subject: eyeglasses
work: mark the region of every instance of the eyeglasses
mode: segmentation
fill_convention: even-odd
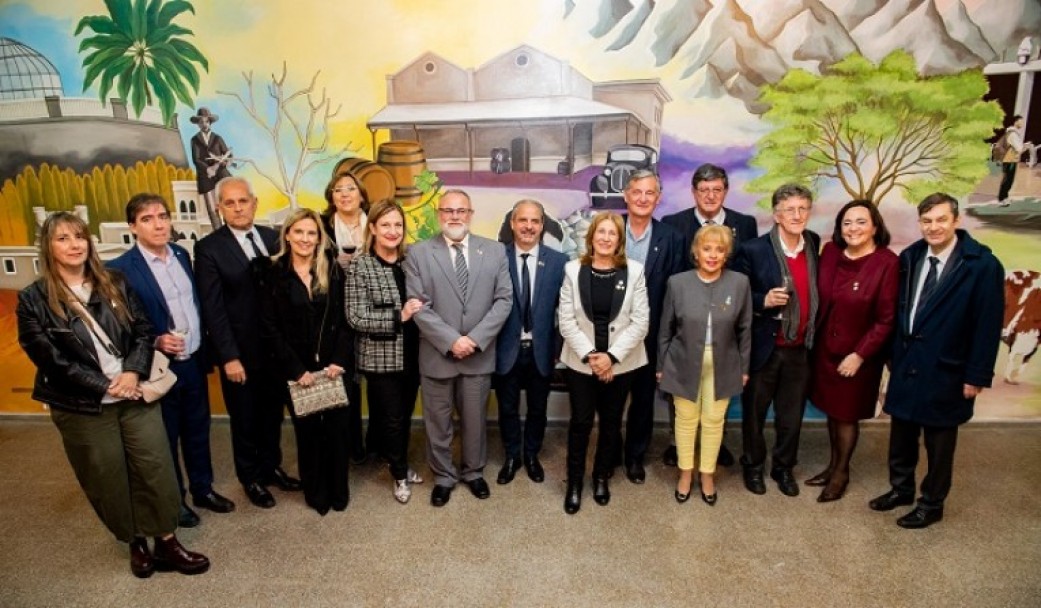
[[[695,189],[699,194],[704,195],[714,195],[718,196],[723,194],[727,189],[720,187],[706,187],[704,188],[700,187]]]
[[[343,187],[338,187],[333,189],[333,192],[337,194],[348,194],[360,190],[356,187],[352,186],[345,186]]]
[[[777,210],[777,212],[789,217],[806,216],[810,213],[810,207],[806,206],[799,206],[797,207],[791,207],[781,208]]]
[[[473,209],[463,208],[439,208],[438,211],[440,214],[448,216],[465,216],[469,215],[473,213]]]

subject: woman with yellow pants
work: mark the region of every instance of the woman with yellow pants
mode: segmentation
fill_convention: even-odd
[[[669,279],[659,337],[658,378],[662,390],[673,395],[676,413],[675,432],[680,473],[675,492],[676,501],[685,503],[691,494],[695,441],[699,425],[701,429],[700,478],[702,500],[711,506],[717,502],[714,474],[723,433],[723,424],[730,397],[740,393],[748,377],[751,343],[750,331],[752,312],[750,287],[746,276],[724,268],[733,246],[731,229],[718,225],[708,225],[698,230],[691,248],[695,269],[674,275]]]

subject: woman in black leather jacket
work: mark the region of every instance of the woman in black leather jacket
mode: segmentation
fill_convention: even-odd
[[[344,378],[344,371],[353,369],[351,343],[344,317],[344,273],[333,259],[319,215],[311,209],[299,209],[286,219],[281,234],[281,250],[268,261],[258,258],[257,262],[270,264],[262,273],[261,306],[261,338],[274,359],[275,367],[283,373],[283,380],[309,386],[320,373],[333,378]],[[357,408],[361,404],[351,402],[348,407],[329,409],[302,417],[292,415],[298,452],[298,465],[306,503],[324,516],[331,508],[340,512],[347,507],[349,500],[348,473],[348,424],[349,408]]]
[[[117,538],[130,544],[131,571],[143,579],[158,569],[195,574],[208,570],[209,562],[205,556],[185,550],[174,535],[181,501],[159,406],[143,402],[138,380],[148,379],[154,350],[149,339],[151,328],[136,296],[126,288],[122,275],[103,268],[85,222],[71,213],[57,212],[44,221],[40,238],[40,278],[20,292],[17,310],[19,343],[38,369],[32,397],[49,405],[53,421],[61,434],[66,453],[79,482],[101,520]],[[154,554],[148,547],[148,536],[156,538]]]

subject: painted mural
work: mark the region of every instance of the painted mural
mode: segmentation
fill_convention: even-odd
[[[658,216],[691,206],[690,172],[705,161],[725,167],[731,177],[726,206],[754,214],[765,231],[771,220],[764,203],[777,184],[802,181],[818,193],[810,228],[829,235],[836,210],[851,198],[867,198],[880,207],[899,250],[918,238],[914,203],[935,189],[951,192],[966,204],[963,226],[994,250],[1007,270],[1005,326],[994,384],[978,401],[977,419],[1041,418],[1041,361],[1031,361],[1041,338],[1041,175],[1032,146],[1019,164],[1009,199],[997,201],[1000,166],[990,161],[992,144],[1016,114],[1024,116],[1026,138],[1041,142],[1041,37],[1041,5],[1035,0],[542,0],[523,3],[399,0],[381,2],[120,0],[0,1],[0,360],[0,412],[42,412],[29,398],[33,369],[16,344],[15,293],[36,275],[35,233],[49,211],[70,209],[87,219],[107,259],[133,245],[122,207],[135,191],[159,192],[173,204],[176,240],[189,248],[221,223],[211,198],[214,183],[228,173],[247,177],[259,193],[261,223],[277,224],[288,210],[301,206],[324,208],[322,190],[332,171],[352,171],[363,179],[373,198],[396,197],[407,207],[411,241],[434,234],[437,197],[444,187],[463,187],[474,197],[476,232],[500,237],[509,208],[520,198],[538,198],[549,210],[546,242],[576,256],[590,216],[600,209],[625,207],[620,194],[631,171],[646,168],[659,172],[664,189]]]

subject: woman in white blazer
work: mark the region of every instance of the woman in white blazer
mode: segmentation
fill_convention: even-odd
[[[631,381],[631,372],[649,363],[643,341],[648,330],[649,312],[643,266],[625,257],[624,223],[620,215],[612,212],[602,212],[594,217],[586,235],[586,252],[582,257],[567,264],[558,309],[559,328],[565,343],[560,359],[568,368],[566,375],[571,407],[567,456],[568,484],[564,507],[566,513],[573,514],[580,509],[587,450],[595,416],[599,414],[598,442],[593,465],[594,499],[599,505],[607,505],[610,499],[608,479],[612,472],[614,456],[618,451],[622,413]]]

